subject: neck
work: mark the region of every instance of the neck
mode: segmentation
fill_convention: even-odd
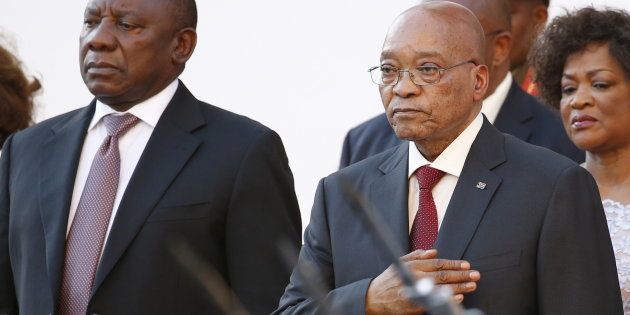
[[[477,104],[478,108],[470,118],[466,122],[456,129],[450,130],[446,135],[439,137],[433,137],[425,139],[418,140],[414,140],[415,146],[419,151],[428,161],[432,162],[455,140],[472,122],[476,117],[480,110],[481,104]]]
[[[630,147],[620,149],[610,150],[603,152],[587,152],[586,157],[585,168],[592,174],[596,181],[602,198],[609,198],[626,203],[630,202]]]

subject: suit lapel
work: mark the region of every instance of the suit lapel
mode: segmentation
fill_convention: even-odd
[[[494,123],[494,126],[500,131],[514,136],[524,141],[527,141],[532,133],[533,124],[531,122],[534,116],[528,102],[527,102],[525,93],[514,81],[500,110]]]
[[[47,271],[55,305],[58,299],[62,270],[68,218],[75,178],[84,140],[87,133],[87,129],[94,112],[94,100],[91,105],[80,110],[68,119],[52,127],[50,137],[43,143],[39,172],[39,196],[40,212],[45,238]]]
[[[442,222],[436,243],[436,248],[440,257],[450,259],[461,259],[479,224],[483,217],[488,205],[501,182],[501,178],[494,174],[491,170],[505,161],[504,142],[504,136],[491,126],[488,121],[484,119],[484,123],[471,148]]]
[[[408,188],[407,172],[408,164],[408,148],[407,141],[399,146],[389,158],[378,167],[384,175],[371,183],[369,196],[372,207],[369,211],[373,211],[375,217],[382,220],[388,230],[392,233],[400,248],[394,250],[399,251],[398,256],[399,257],[408,253],[409,245],[408,220]],[[392,263],[388,256],[383,253],[385,251],[374,251],[382,253],[378,256],[379,266],[381,271]],[[376,240],[376,247],[383,247],[380,241]]]
[[[201,142],[190,132],[206,124],[199,108],[199,103],[180,81],[178,89],[156,126],[132,176],[122,199],[112,226],[94,282],[92,294],[97,290],[130,244],[143,225],[145,221],[171,183],[197,149]]]

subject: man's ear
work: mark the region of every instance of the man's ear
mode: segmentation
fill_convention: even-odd
[[[483,100],[485,96],[488,87],[489,79],[489,71],[486,65],[481,64],[481,65],[476,66],[474,89],[473,94],[473,101],[477,102]]]
[[[192,28],[185,28],[178,31],[175,35],[173,41],[173,50],[172,55],[173,63],[179,65],[183,65],[189,60],[193,53],[196,46],[197,38],[196,30]]]
[[[534,16],[533,14],[534,22],[535,24],[537,29],[540,30],[545,27],[548,17],[548,7],[543,4],[538,4],[534,9]]]
[[[509,57],[512,46],[512,38],[511,33],[507,31],[503,31],[495,36],[494,41],[494,57],[492,62],[494,67],[498,67],[504,64]]]

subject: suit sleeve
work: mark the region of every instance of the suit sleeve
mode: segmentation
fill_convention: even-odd
[[[15,292],[9,249],[9,212],[10,208],[9,189],[10,146],[13,138],[9,137],[5,143],[0,162],[0,314],[17,314],[17,302]]]
[[[352,150],[351,139],[351,132],[348,132],[345,137],[343,143],[339,169],[341,169],[350,165],[350,163],[352,155],[351,148]]]
[[[251,314],[268,314],[276,308],[280,297],[289,280],[291,266],[281,256],[279,247],[281,243],[287,244],[294,253],[298,252],[301,242],[301,218],[294,188],[293,178],[281,140],[275,132],[267,130],[252,141],[251,146],[241,163],[231,197],[226,226],[226,247],[229,281],[232,288],[240,301]]]
[[[623,314],[618,280],[613,250],[601,201],[595,181],[582,167],[572,166],[564,171],[558,179],[550,201],[541,231],[538,252],[538,268],[539,315],[561,314]]]
[[[321,180],[318,186],[309,224],[305,232],[304,244],[300,253],[297,265],[292,274],[290,282],[280,302],[280,308],[273,314],[351,314],[365,314],[365,297],[369,285],[372,279],[364,279],[339,287],[335,287],[330,235],[327,219],[325,184],[325,180]]]

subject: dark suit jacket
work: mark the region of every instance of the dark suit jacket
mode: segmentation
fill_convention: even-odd
[[[613,253],[604,213],[596,184],[586,170],[571,161],[546,149],[527,144],[511,136],[500,133],[486,120],[468,155],[439,231],[436,247],[440,258],[468,260],[482,274],[477,290],[464,298],[464,305],[484,310],[487,315],[579,314],[622,314],[620,292]],[[319,284],[329,291],[324,301],[340,314],[364,314],[366,292],[371,280],[385,270],[392,262],[380,241],[365,220],[364,211],[372,211],[390,231],[402,248],[409,249],[407,194],[408,144],[403,144],[343,169],[320,181],[305,238],[296,270],[309,268],[313,274],[309,279],[294,271],[277,313],[284,314],[315,314],[319,304],[307,294],[307,284]],[[362,209],[341,189],[344,182],[369,201],[370,209]],[[476,187],[479,182],[487,183],[483,190]]]
[[[494,122],[495,127],[502,132],[512,135],[528,143],[548,148],[569,158],[579,163],[584,162],[584,152],[578,149],[571,141],[563,128],[561,120],[558,114],[552,111],[549,107],[542,104],[534,97],[523,91],[517,84],[513,83],[503,104]],[[340,166],[342,168],[398,145],[404,142],[397,138],[384,113],[369,120],[350,130],[346,136],[343,145]]]
[[[179,88],[157,124],[128,185],[113,224],[95,279],[88,314],[221,314],[202,280],[208,273],[226,281],[251,314],[267,314],[274,309],[289,279],[290,270],[278,254],[276,243],[281,238],[297,251],[300,244],[301,223],[292,177],[282,143],[277,134],[259,123],[199,101],[180,83]],[[75,176],[86,131],[94,111],[93,101],[89,106],[51,119],[16,134],[7,140],[0,165],[0,313],[17,314],[53,314],[58,304],[67,223]]]

